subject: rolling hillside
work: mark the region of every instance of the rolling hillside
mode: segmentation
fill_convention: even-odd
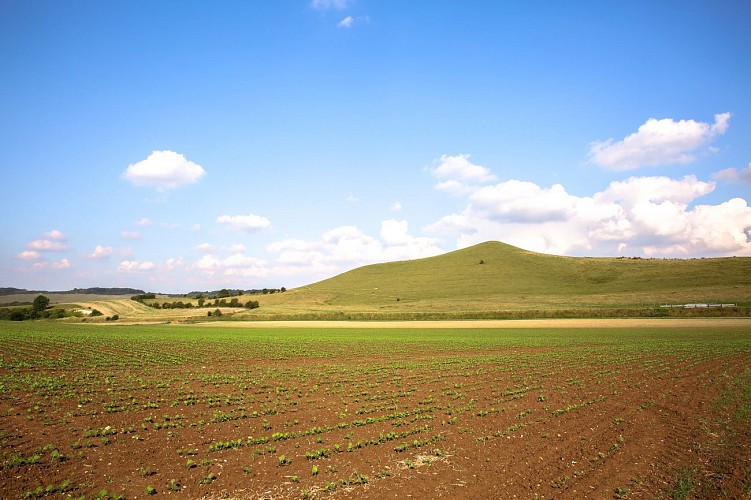
[[[487,242],[472,247],[429,258],[364,266],[320,282],[279,293],[252,296],[261,303],[259,309],[221,307],[223,319],[253,320],[270,319],[461,319],[576,317],[588,317],[718,315],[751,315],[751,257],[702,259],[648,259],[564,257],[535,253],[498,242]],[[204,321],[215,306],[189,309],[155,309],[124,297],[65,295],[65,301],[71,308],[98,309],[103,316],[84,320],[104,322],[108,316],[117,314],[121,322],[183,322]],[[661,309],[660,304],[727,303],[737,304],[741,308],[704,310]]]
[[[256,314],[335,311],[382,312],[495,311],[504,310],[656,307],[665,303],[675,304],[716,302],[748,305],[751,301],[751,258],[679,259],[669,260],[653,259],[599,258],[564,257],[535,253],[497,242],[488,242],[431,258],[365,266],[317,283],[265,298]]]

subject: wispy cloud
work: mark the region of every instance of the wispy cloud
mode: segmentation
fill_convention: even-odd
[[[205,171],[201,166],[186,159],[184,155],[169,150],[154,151],[144,160],[128,166],[122,175],[124,179],[138,186],[145,186],[154,188],[160,192],[165,192],[196,181],[204,175]]]
[[[53,252],[54,251],[62,251],[67,249],[66,245],[60,241],[55,241],[47,239],[38,239],[30,242],[26,245],[28,249],[35,251]]]
[[[338,27],[343,28],[351,28],[356,20],[351,16],[345,16],[337,25]]]
[[[325,10],[332,9],[336,9],[340,10],[345,8],[352,3],[351,0],[312,0],[311,5],[314,9]]]
[[[751,162],[748,166],[742,169],[730,168],[721,170],[713,174],[713,178],[734,183],[751,183]]]
[[[632,170],[644,166],[689,163],[695,160],[696,153],[726,131],[729,126],[730,113],[715,114],[715,122],[712,124],[690,120],[656,119],[650,118],[633,133],[618,142],[612,139],[592,143],[590,147],[590,162],[615,171]]]
[[[132,240],[139,240],[142,238],[141,237],[140,233],[133,231],[122,231],[120,234],[123,239]]]
[[[39,271],[50,270],[48,269],[57,270],[64,270],[69,269],[73,267],[72,263],[66,257],[58,261],[49,262],[47,261],[37,262],[33,264],[32,269]]]
[[[36,260],[40,258],[41,258],[41,254],[37,251],[33,250],[25,250],[27,251],[23,251],[16,255],[16,258],[22,260]]]
[[[248,232],[255,232],[271,228],[271,222],[265,217],[253,214],[249,214],[247,215],[222,215],[216,218],[216,222],[218,223],[227,225],[237,230]]]

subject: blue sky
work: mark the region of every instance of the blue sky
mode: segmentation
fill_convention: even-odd
[[[169,293],[222,288],[294,287],[323,279],[364,264],[429,256],[492,239],[536,251],[561,255],[669,257],[751,256],[751,31],[749,2],[547,2],[311,0],[269,2],[117,1],[109,2],[0,0],[0,191],[5,209],[0,224],[0,286],[55,290],[94,286],[128,286]]]

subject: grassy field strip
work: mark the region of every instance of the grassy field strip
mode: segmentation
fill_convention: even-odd
[[[636,328],[655,327],[666,328],[726,326],[731,327],[747,327],[751,330],[751,318],[614,318],[610,319],[553,319],[531,320],[456,320],[434,321],[238,321],[206,322],[196,323],[191,326],[230,328],[316,328],[403,329],[417,328],[422,329],[473,329],[482,328],[505,329],[594,328]]]

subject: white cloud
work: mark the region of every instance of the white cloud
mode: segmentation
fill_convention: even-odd
[[[184,266],[184,261],[183,257],[180,257],[176,258],[172,258],[168,259],[165,263],[165,268],[169,271],[181,268]]]
[[[751,163],[749,163],[747,167],[742,169],[730,168],[721,170],[713,174],[713,178],[724,181],[736,183],[738,182],[747,183],[751,183]]]
[[[138,226],[143,227],[147,227],[152,225],[153,223],[149,218],[145,218],[145,217],[136,222],[137,227]]]
[[[530,182],[525,182],[514,180],[510,180],[495,185],[482,187],[470,195],[470,200],[475,211],[485,217],[513,222],[540,222],[552,220],[564,220],[573,214],[576,198],[568,195],[562,185],[555,185],[548,189],[544,189]]]
[[[208,253],[212,252],[213,250],[213,245],[207,242],[204,242],[204,243],[197,245],[196,248],[199,252]]]
[[[390,207],[392,211],[394,211],[398,212],[402,210],[402,206],[400,202],[398,201],[393,202]]]
[[[122,272],[133,272],[150,271],[155,270],[156,266],[153,262],[147,261],[141,262],[137,261],[125,260],[119,264],[118,270]]]
[[[142,238],[141,237],[140,233],[132,231],[122,231],[120,236],[124,239],[131,240],[139,240]]]
[[[60,259],[62,260],[51,262],[45,261],[37,262],[32,265],[32,269],[40,271],[51,269],[54,270],[62,270],[69,269],[73,267],[71,262],[66,258]]]
[[[44,234],[44,237],[50,239],[54,240],[63,241],[67,239],[66,235],[64,235],[61,231],[54,229]]]
[[[246,249],[244,245],[240,244],[233,244],[226,248],[226,251],[230,253],[235,254],[244,253]]]
[[[338,27],[347,28],[351,28],[355,21],[353,17],[351,16],[347,16],[341,20],[337,25]]]
[[[486,167],[474,164],[469,161],[470,155],[466,154],[453,155],[444,155],[440,157],[438,166],[430,170],[431,174],[442,181],[435,185],[436,189],[459,195],[468,193],[477,187],[477,185],[495,181],[498,178]]]
[[[620,254],[654,256],[751,255],[751,210],[746,201],[738,198],[716,205],[692,205],[698,198],[713,191],[716,183],[699,181],[694,175],[679,179],[660,177],[634,177],[611,183],[608,188],[589,197],[576,196],[568,193],[559,184],[546,189],[532,183],[512,180],[478,189],[467,197],[467,207],[461,213],[447,215],[425,228],[428,233],[454,235],[460,248],[488,240],[498,240],[530,250],[561,255],[616,255]]]
[[[719,135],[724,134],[729,125],[730,113],[715,114],[715,122],[712,124],[690,120],[657,119],[651,118],[641,125],[636,132],[619,141],[611,139],[593,143],[590,148],[590,163],[595,163],[608,169],[617,171],[637,169],[642,166],[687,163],[694,161],[696,152],[710,143]]]
[[[25,250],[27,251],[23,251],[16,255],[16,259],[17,258],[21,260],[35,260],[40,258],[41,256],[39,252],[34,250]]]
[[[264,277],[271,275],[267,264],[264,260],[240,254],[233,254],[224,258],[220,258],[215,255],[207,254],[197,261],[192,267],[196,269],[205,276],[210,277],[239,278]]]
[[[61,251],[67,248],[62,242],[58,241],[54,241],[47,239],[38,239],[27,243],[27,248],[34,251]]]
[[[350,194],[346,196],[345,201],[349,203],[355,203],[359,201],[359,198],[356,196],[352,194]]]
[[[655,177],[631,177],[623,181],[617,181],[611,182],[608,188],[604,191],[595,195],[595,199],[599,201],[619,201],[630,207],[645,200],[654,202],[669,201],[687,204],[693,199],[711,193],[715,188],[715,183],[699,181],[695,176],[690,175],[679,179],[674,179],[663,176]]]
[[[266,251],[277,255],[274,273],[289,275],[310,275],[333,274],[364,265],[376,263],[421,258],[439,254],[444,251],[438,246],[441,240],[434,238],[416,237],[409,234],[407,221],[388,220],[381,223],[380,239],[368,235],[355,226],[342,226],[326,232],[317,241],[306,241],[298,239],[289,239],[273,243],[267,246]]]
[[[250,232],[260,231],[271,228],[271,222],[265,217],[253,214],[246,215],[222,215],[216,218],[216,223],[225,224],[235,229]]]
[[[351,0],[312,0],[311,5],[313,8],[318,9],[325,10],[333,8],[336,9],[343,9],[347,7]]]
[[[53,269],[59,270],[68,269],[72,267],[72,266],[71,262],[66,258],[64,258],[59,261],[53,262],[49,265]]]
[[[136,185],[152,187],[161,192],[172,190],[183,185],[195,182],[206,173],[201,166],[186,159],[184,155],[168,150],[154,151],[146,159],[134,164],[129,165],[121,177]]]
[[[113,254],[113,248],[110,246],[105,247],[97,244],[93,252],[87,255],[87,258],[96,260],[99,259],[103,259],[107,258]]]

